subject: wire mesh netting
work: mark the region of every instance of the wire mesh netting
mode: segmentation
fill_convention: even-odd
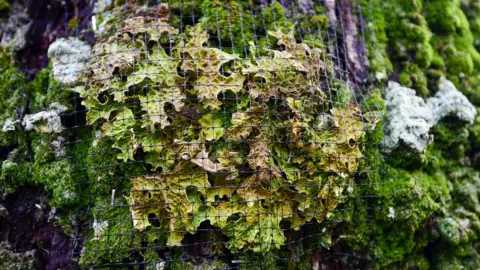
[[[345,221],[363,223],[369,221],[355,214],[373,211],[369,206],[369,189],[378,183],[357,180],[358,176],[378,168],[373,160],[364,159],[365,136],[381,118],[374,105],[362,102],[365,90],[348,69],[348,40],[342,16],[363,14],[353,7],[347,13],[332,1],[172,1],[101,1],[96,3],[90,29],[79,31],[74,26],[70,37],[59,39],[48,48],[54,76],[62,90],[73,95],[62,104],[52,102],[42,115],[34,114],[23,120],[32,122],[32,129],[63,135],[51,137],[50,144],[62,145],[66,152],[57,156],[58,162],[66,162],[68,170],[57,172],[59,178],[73,175],[74,185],[61,187],[61,201],[74,199],[78,207],[76,216],[64,222],[70,230],[71,251],[81,267],[134,267],[157,269],[184,267],[188,264],[218,269],[243,267],[261,262],[248,260],[277,250],[276,259],[285,261],[286,266],[314,250],[322,250],[324,259],[364,267],[374,258],[363,258],[361,251],[330,248],[347,236],[336,233],[335,228]],[[359,24],[357,36],[362,39],[364,26]],[[74,18],[65,23],[80,27]]]

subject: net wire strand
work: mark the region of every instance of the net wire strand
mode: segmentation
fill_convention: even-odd
[[[318,41],[328,47],[329,44],[334,44],[335,53],[323,54],[324,59],[320,59],[324,64],[331,61],[335,63],[332,75],[328,75],[325,68],[322,74],[314,74],[319,82],[326,82],[322,86],[322,90],[326,90],[329,96],[335,96],[337,100],[342,100],[341,94],[346,95],[335,86],[330,85],[331,81],[343,83],[349,79],[349,72],[344,63],[348,61],[344,56],[348,51],[344,44],[338,44],[340,39],[337,31],[337,27],[330,27],[323,33],[320,26],[316,29],[310,29],[310,24],[307,29],[301,28],[298,23],[295,27],[300,40],[299,43],[303,44],[303,35],[309,35],[311,39],[314,36],[321,40],[312,40],[312,42]],[[128,209],[129,213],[136,203],[121,203],[117,204],[118,198],[122,196],[127,197],[135,193],[165,192],[166,193],[187,191],[187,187],[169,188],[170,187],[152,189],[146,186],[144,186],[136,190],[132,189],[117,190],[117,194],[112,190],[112,197],[111,204],[102,206],[96,204],[96,200],[99,195],[94,193],[90,194],[90,202],[86,210],[86,216],[91,217],[81,226],[86,231],[93,231],[93,222],[97,222],[94,217],[100,213],[108,213],[117,209]],[[235,113],[242,113],[254,115],[264,115],[264,111],[255,111],[255,104],[265,102],[261,96],[259,100],[254,100],[250,94],[245,98],[240,96],[238,92],[234,93],[234,97],[227,96],[227,91],[220,91],[220,98],[211,98],[211,101],[217,101],[226,102],[231,101],[235,102],[236,111],[228,112],[225,105],[220,112],[211,112],[205,111],[203,115],[209,115],[213,117],[218,114],[230,117]],[[73,112],[67,112],[62,115],[65,117],[73,117],[74,125],[67,126],[66,129],[75,131],[77,139],[65,142],[65,146],[83,143],[98,143],[101,141],[112,139],[109,136],[99,135],[85,137],[82,133],[84,129],[98,130],[98,125],[95,127],[81,119],[89,110],[84,108],[75,108]],[[234,47],[235,41],[239,38],[234,36],[232,29],[233,25],[230,8],[227,2],[226,7],[228,11],[227,16],[228,25],[220,25],[219,20],[223,19],[218,13],[220,8],[203,7],[204,11],[209,8],[215,10],[216,25],[210,26],[201,26],[208,30],[212,27],[216,29],[219,37],[213,37],[210,35],[211,40],[217,38],[217,44],[212,47],[211,45],[203,48],[216,48],[221,51],[227,48],[234,52],[239,48]],[[184,234],[192,234],[189,230],[172,230],[167,229],[152,231],[139,232],[135,227],[131,230],[115,234],[98,235],[97,231],[92,237],[86,236],[73,237],[72,240],[79,246],[83,245],[94,238],[107,238],[109,242],[122,241],[122,239],[133,239],[139,234],[146,234],[167,235],[173,232]],[[148,93],[163,88],[159,85],[146,85],[140,88],[133,88],[133,96],[144,94],[148,97],[145,102],[139,102],[135,100],[128,102],[124,102],[120,107],[131,108],[138,110],[133,112],[133,120],[139,120],[137,115],[142,114],[142,117],[150,118],[168,116],[159,114],[148,114],[144,115],[138,105],[142,103],[147,105],[151,103],[159,105],[166,100],[150,100]],[[286,198],[282,201],[273,201],[273,197],[260,198],[258,193],[254,199],[246,199],[238,203],[244,213],[248,212],[248,203],[257,203],[263,200],[269,201],[270,205],[287,201],[291,201],[302,205],[301,199],[304,205],[313,200],[318,200],[318,198]],[[72,173],[80,171],[86,172],[90,170],[96,171],[109,170],[118,166],[133,166],[136,164],[145,164],[145,160],[129,160],[125,162],[119,159],[114,162],[96,167],[90,167],[74,166]],[[210,189],[215,189],[217,197],[221,195],[220,189],[224,188],[232,190],[259,188],[263,186],[259,184],[249,185],[242,184],[238,185],[232,183],[231,185],[214,185],[208,186],[204,183],[203,188],[205,193]],[[372,210],[366,201],[378,198],[370,195],[342,194],[336,198],[331,198],[327,195],[324,199],[327,204],[329,200],[344,200],[353,199],[362,201],[364,205],[365,209]],[[207,242],[183,243],[179,247],[187,249],[193,247],[198,247],[204,244],[209,244],[215,246],[229,247],[229,240],[216,240],[209,239]],[[357,184],[353,185],[349,183],[339,184],[319,183],[311,185],[317,186],[321,189],[325,187],[343,187],[343,189],[352,188],[363,188],[362,184],[367,188],[378,183]],[[138,249],[160,251],[167,250],[171,253],[175,246],[147,244],[140,247],[133,246],[127,251],[134,252]],[[252,175],[256,175],[256,182],[260,182],[258,178],[260,174],[265,173],[272,175],[284,173],[284,171],[253,169],[250,168],[246,171],[239,171],[238,173],[248,173]],[[88,265],[88,267],[101,266],[138,265],[139,264],[154,264],[159,262],[138,261],[124,262],[119,261],[100,265]],[[246,37],[242,30],[243,47],[241,49],[245,55],[244,59],[237,57],[232,60],[233,65],[240,64],[250,60],[248,54],[249,50],[245,41]],[[266,122],[264,117],[260,125],[251,124],[243,127],[248,129],[259,128],[262,132],[267,133],[272,129],[278,128]],[[263,36],[257,34],[257,27],[266,29],[265,23],[265,18],[263,18],[263,26],[258,26],[253,23],[254,42],[256,45],[260,44],[259,38],[265,38],[267,44],[272,44],[267,33]],[[331,213],[353,211],[354,217],[356,209],[340,205],[332,210],[318,209],[313,211],[326,214]],[[236,258],[236,252],[227,252],[219,254],[201,255],[196,259],[211,259],[220,257],[224,257],[232,259]],[[152,218],[150,223],[174,220],[193,219],[189,216],[162,216]],[[114,217],[102,221],[111,226],[115,226],[115,224],[124,224],[133,222],[131,218]],[[210,80],[202,86],[207,87],[245,87],[243,85],[223,83],[219,84],[213,82],[213,76],[209,76]],[[102,124],[128,123],[132,117],[124,115],[120,115],[120,117],[105,120]],[[317,234],[306,234],[295,240],[285,242],[284,246],[290,246],[322,234],[322,232]],[[204,141],[196,143],[185,143],[188,152],[196,148],[208,145],[211,147],[217,143]],[[166,202],[157,206],[160,208],[166,208],[178,205],[177,207],[187,204],[196,204],[193,202],[180,200],[176,202]],[[164,75],[166,74],[129,73],[131,74],[120,72],[116,77],[121,78],[140,76],[147,76]],[[158,175],[158,181],[168,180],[168,176],[182,176],[182,173],[161,171]],[[255,155],[252,157],[246,156],[227,157],[227,159],[233,159],[237,158],[241,159],[250,160],[255,163],[260,163],[260,160],[266,156]],[[81,256],[88,252],[105,252],[105,249],[101,249],[99,244],[99,249],[94,249],[86,250],[80,249],[72,251],[73,256]],[[254,12],[255,7],[251,3],[250,8],[250,12],[252,16],[262,16],[263,12],[269,6],[264,6],[263,1],[258,11]],[[265,215],[280,215],[281,219],[288,217],[295,213],[283,213],[283,209],[280,213],[269,212],[264,213],[256,212],[257,217]],[[95,60],[101,57],[114,57],[119,54],[124,53],[136,53],[133,51],[116,51],[108,55],[93,55],[91,60]],[[199,133],[202,128],[197,123],[191,127],[185,125],[183,133],[195,132]],[[150,5],[167,4],[171,1],[147,1],[146,5],[136,4],[133,8],[147,7]],[[200,160],[203,166],[208,166],[212,159],[217,161],[220,156],[216,155],[211,157],[201,156]],[[219,34],[227,28],[230,36],[230,44],[222,44],[222,39]],[[207,232],[222,233],[221,229],[211,226],[205,229],[199,228],[195,228],[196,232]],[[145,174],[135,174],[122,176],[121,181],[130,181],[135,178],[142,177],[150,173],[146,172]],[[180,29],[183,31],[186,27],[182,13],[182,8],[187,1],[181,1],[180,8]],[[97,155],[117,154],[119,150],[133,151],[138,151],[138,149],[128,148],[124,149],[120,148],[111,148],[111,153],[97,153]],[[195,15],[192,10],[192,15],[184,18],[192,21],[187,25],[196,25],[201,15]],[[172,126],[163,128],[156,126],[155,132],[175,132],[178,130]],[[167,87],[190,87],[185,70],[183,73],[183,84],[177,85],[172,85]],[[354,103],[358,105],[364,96],[361,90],[353,94]],[[207,132],[212,132],[214,135],[216,130],[226,130],[228,126],[218,126],[212,125],[207,128]],[[185,56],[185,49],[200,49],[203,47],[184,47],[180,54],[181,58],[180,61],[184,61],[191,60]],[[255,142],[265,143],[292,144],[296,141],[275,141],[265,140]],[[190,186],[195,186],[196,175],[187,172],[185,176],[189,178]],[[168,147],[170,144],[147,144],[142,146],[145,148]],[[75,164],[78,159],[86,156],[74,156],[68,155],[64,158]],[[281,74],[283,72],[287,73],[290,70],[279,70],[272,60],[270,69]],[[238,109],[241,104],[247,100],[250,111],[246,112]],[[158,61],[160,62],[164,60],[152,60],[150,55],[138,49],[140,53],[145,53],[145,63]],[[299,254],[293,254],[295,259],[320,247],[314,247],[308,250],[304,250]],[[217,210],[217,216],[206,216],[207,220],[230,217],[231,215],[225,217]],[[252,139],[248,140],[241,140],[230,142],[226,139],[225,144],[231,148],[234,142],[249,143]],[[279,188],[296,188],[299,184],[282,183]],[[301,158],[306,158],[303,156],[277,156],[273,155],[274,158],[284,159]],[[173,42],[169,42],[168,48],[156,47],[158,51],[167,49],[170,52],[174,51]],[[208,50],[206,58],[192,60],[206,60],[213,61],[212,50]],[[337,21],[338,28],[343,30],[341,35],[344,35],[343,21],[339,17]],[[202,102],[199,98],[191,98],[187,97],[179,101],[183,101]],[[362,159],[362,157],[354,156],[338,156],[339,159]],[[328,255],[343,257],[346,256],[357,256],[353,254],[332,253]],[[275,230],[275,228],[262,227],[258,221],[256,230]],[[280,106],[284,100],[273,98],[274,107]],[[319,226],[329,224],[334,224],[338,221],[323,220]],[[238,19],[243,29],[245,16],[241,13]],[[74,104],[79,103],[83,99],[75,95],[72,99]],[[165,162],[179,162],[178,158],[171,158],[165,157]],[[196,69],[196,74],[192,75],[198,81],[201,77],[200,70]],[[170,103],[178,101],[173,95],[165,99]],[[295,7],[289,10],[293,18],[298,15]],[[133,61],[131,70],[135,70],[141,63]],[[176,259],[171,259],[165,258],[161,262],[165,263],[179,261]],[[324,171],[316,171],[316,173],[323,174],[327,176],[331,173],[328,169]],[[132,135],[142,135],[145,131],[133,130]],[[250,87],[261,86],[265,82],[254,82]],[[143,35],[143,43],[148,44],[148,38],[146,32]],[[261,247],[272,244],[268,242],[256,242]],[[129,16],[127,10],[129,5],[125,4],[123,15]],[[257,59],[264,60],[270,59],[269,57],[257,55]],[[326,140],[318,143],[327,144],[336,144],[336,142],[329,142],[327,138]],[[341,105],[345,104],[334,104],[339,101],[331,100],[326,101],[334,105]],[[309,225],[315,225],[317,222],[309,221],[302,226]],[[220,68],[222,74],[228,72],[223,65]],[[360,25],[361,36],[363,39],[364,32],[363,25]],[[284,234],[293,230],[293,228],[282,229]],[[175,37],[172,34],[168,33],[168,39],[172,41]],[[124,22],[132,18],[122,17],[119,20]],[[283,258],[277,257],[277,259],[288,261],[293,258]],[[337,15],[341,16],[340,8],[337,4]],[[202,203],[215,203],[215,201],[204,200]],[[343,134],[349,132],[348,127],[344,127]],[[133,34],[131,42],[133,43],[137,40]],[[275,23],[281,23],[280,19],[274,18]],[[283,2],[289,2],[290,1],[279,1],[284,6],[289,6]],[[181,255],[180,262],[188,259],[182,256]],[[159,14],[157,13],[154,19],[159,20]],[[369,222],[369,220],[356,220],[360,222]],[[262,49],[275,50],[275,48],[270,48],[266,47]],[[177,75],[177,71],[172,71],[172,75]],[[363,87],[355,82],[353,82],[359,88]],[[365,173],[373,169],[367,167]],[[84,84],[97,83],[103,82],[87,82]],[[170,11],[168,21],[172,20]],[[323,1],[316,1],[317,4],[322,4]],[[125,45],[122,39],[119,45]],[[359,9],[356,14],[363,14]],[[308,141],[299,140],[303,143],[308,143]],[[340,53],[339,48],[342,48],[343,53]],[[286,64],[289,59],[283,59]],[[95,155],[90,152],[85,155]],[[235,76],[235,72],[228,75]],[[346,111],[352,109],[347,106]],[[231,169],[226,173],[233,173]],[[289,3],[292,8],[294,3]],[[238,0],[238,6],[242,3]],[[80,34],[76,30],[75,35]],[[114,78],[108,78],[104,80],[110,80]],[[354,88],[350,86],[350,92]],[[355,112],[351,111],[348,114],[352,114]],[[348,117],[350,116],[341,116],[341,118]],[[302,230],[301,233],[308,233]],[[290,132],[294,132],[293,127]],[[363,133],[363,129],[358,131]],[[215,163],[215,167],[220,166]],[[119,250],[109,250],[114,252]],[[174,58],[170,56],[173,62]],[[235,211],[230,214],[236,214]],[[264,252],[269,251],[266,248]],[[247,78],[251,75],[247,74]],[[91,132],[92,135],[96,134]],[[252,230],[252,228],[246,230]]]

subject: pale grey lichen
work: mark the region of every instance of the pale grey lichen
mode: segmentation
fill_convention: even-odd
[[[93,13],[96,14],[100,14],[103,18],[100,24],[93,28],[95,32],[96,35],[100,35],[105,33],[106,32],[107,24],[112,22],[111,21],[116,17],[112,14],[111,10],[114,1],[112,0],[98,0],[94,5]],[[91,23],[93,23],[97,24],[95,19],[95,21]]]
[[[22,124],[27,132],[33,130],[37,132],[44,133],[61,133],[64,129],[61,122],[60,114],[66,111],[67,107],[64,106],[57,103],[52,103],[50,106],[50,110],[44,111],[34,114],[29,114],[25,115],[24,120],[23,118]]]
[[[64,143],[65,143],[66,139],[63,137],[62,136],[58,136],[50,142],[50,145],[54,153],[56,158],[64,157],[66,155],[66,151]]]
[[[7,119],[4,124],[2,128],[3,133],[4,132],[13,131],[15,130],[15,124],[19,122],[18,120],[14,121],[11,119]]]
[[[432,97],[427,100],[427,104],[432,112],[433,120],[433,124],[436,124],[442,118],[446,116],[454,116],[460,120],[470,123],[474,123],[473,122],[477,113],[475,106],[470,103],[466,96],[456,89],[455,85],[450,81],[442,77],[439,84],[439,91]]]
[[[395,209],[393,207],[389,207],[389,212],[387,216],[387,217],[391,219],[395,219],[396,213],[395,214]]]
[[[94,219],[94,221],[92,225],[94,232],[94,238],[95,240],[99,240],[102,238],[103,232],[104,230],[108,228],[108,221],[100,221],[96,219]]]
[[[48,56],[52,61],[54,78],[58,81],[64,83],[72,83],[77,81],[80,73],[84,70],[86,62],[91,58],[91,46],[87,43],[76,38],[69,37],[71,38],[62,38],[57,40],[51,44],[48,50]]]
[[[93,12],[95,14],[100,14],[112,7],[113,3],[113,0],[100,0],[96,2],[95,1]]]
[[[96,31],[95,29],[95,34],[100,35],[105,33],[107,28],[107,24],[110,23],[111,23],[111,21],[115,19],[115,17],[110,11],[106,11],[103,15],[104,18],[102,22],[98,25]]]
[[[9,16],[8,21],[0,21],[0,38],[1,36],[0,45],[3,47],[10,47],[12,50],[17,51],[22,50],[27,44],[27,40],[26,38],[30,31],[33,21],[29,17],[24,6],[17,1],[12,3],[11,11]]]
[[[395,82],[389,82],[386,93],[387,116],[385,121],[384,130],[385,135],[383,145],[385,152],[390,152],[402,143],[419,152],[424,152],[430,140],[429,131],[433,124],[433,119],[431,111],[422,98],[415,95],[415,90],[402,86]]]

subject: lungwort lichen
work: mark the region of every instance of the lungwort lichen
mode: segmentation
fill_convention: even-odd
[[[117,158],[125,162],[144,162],[150,166],[152,173],[132,178],[130,195],[128,199],[134,228],[139,231],[157,231],[162,235],[163,245],[180,245],[185,234],[195,232],[202,222],[208,222],[229,237],[229,249],[234,250],[246,248],[264,252],[285,243],[281,223],[287,223],[296,231],[305,223],[326,220],[345,196],[344,192],[352,192],[354,174],[358,169],[362,156],[361,143],[365,128],[361,110],[354,105],[335,107],[328,86],[333,79],[333,64],[322,47],[300,41],[295,37],[293,24],[268,29],[266,38],[274,42],[271,47],[247,39],[245,53],[235,53],[230,49],[223,49],[209,28],[209,20],[206,16],[193,25],[180,29],[168,24],[168,12],[161,16],[134,16],[125,20],[123,27],[111,27],[109,34],[98,41],[93,48],[93,57],[80,77],[81,84],[72,90],[79,93],[87,110],[87,123],[100,129],[102,137],[112,139],[114,148],[119,150]]]

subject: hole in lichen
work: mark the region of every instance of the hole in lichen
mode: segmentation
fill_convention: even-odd
[[[280,223],[279,227],[283,230],[287,230],[291,228],[291,224],[292,225],[290,221],[282,220]],[[290,213],[283,213],[285,215],[287,215],[285,216],[292,214]]]
[[[266,209],[269,207],[267,206],[266,203],[265,199],[261,199],[260,202],[262,207]]]
[[[153,227],[160,227],[160,222],[158,218],[155,214],[150,213],[148,216],[148,219],[150,223]]]
[[[229,77],[232,73],[226,70],[222,69],[221,68],[220,74],[225,77]]]
[[[198,188],[194,186],[187,186],[186,189],[187,196],[189,197],[197,195],[197,190]]]
[[[248,163],[249,162],[246,162],[242,164],[242,166],[239,171],[239,175],[243,178],[245,178],[254,174],[255,173],[250,167]]]
[[[170,58],[171,56],[171,47],[169,46],[165,46],[167,47],[163,47],[164,50],[167,56],[168,55]]]
[[[166,114],[169,115],[170,115],[174,112],[174,108],[172,104],[170,102],[166,102],[164,105],[164,109]]]
[[[158,50],[158,48],[154,48],[158,43],[158,42],[153,40],[149,40],[147,45],[148,47],[149,54],[150,53],[154,52],[152,51],[154,50]]]
[[[266,79],[262,77],[258,76],[254,78],[255,85],[256,84],[257,84],[261,87],[264,87],[266,83]]]
[[[182,69],[180,63],[177,67],[177,72],[178,76],[182,77],[186,77],[188,73],[189,72],[187,72],[183,70]]]
[[[223,63],[220,67],[220,72],[223,76],[228,77],[232,74],[233,65],[234,65],[234,60]]]
[[[292,113],[292,112],[287,102],[284,100],[279,99],[275,98],[270,98],[267,104],[268,104],[268,109],[265,113],[269,115],[272,119],[284,122],[289,120]]]
[[[354,147],[356,145],[356,141],[352,138],[350,138],[348,144],[349,142],[350,147]]]
[[[112,75],[115,76],[116,76],[120,74],[120,68],[118,67],[114,67],[113,72],[112,70]]]
[[[217,100],[221,101],[223,104],[224,109],[226,109],[227,111],[231,111],[228,109],[231,109],[235,107],[236,103],[235,104],[236,97],[235,93],[229,90],[228,90],[224,92],[220,92],[217,96]]]
[[[141,90],[136,86],[131,86],[129,87],[128,87],[127,91],[124,90],[123,94],[127,97],[134,97],[139,93],[140,93]]]
[[[227,218],[227,222],[230,221],[236,221],[240,219],[240,216],[237,214],[233,214],[231,215]]]
[[[182,109],[181,113],[183,116],[190,120],[191,123],[197,123],[200,116],[200,114],[196,108],[192,106],[186,106]]]
[[[209,172],[207,174],[207,181],[209,182],[210,186],[215,187],[215,181],[218,175],[217,174],[213,174]]]
[[[209,35],[209,37],[207,41],[209,47],[219,48],[220,47],[220,44],[218,36],[213,35]],[[224,44],[221,45],[223,47],[226,45]]]
[[[97,95],[97,99],[100,103],[105,104],[108,102],[109,98],[108,94],[104,93],[101,93]]]

